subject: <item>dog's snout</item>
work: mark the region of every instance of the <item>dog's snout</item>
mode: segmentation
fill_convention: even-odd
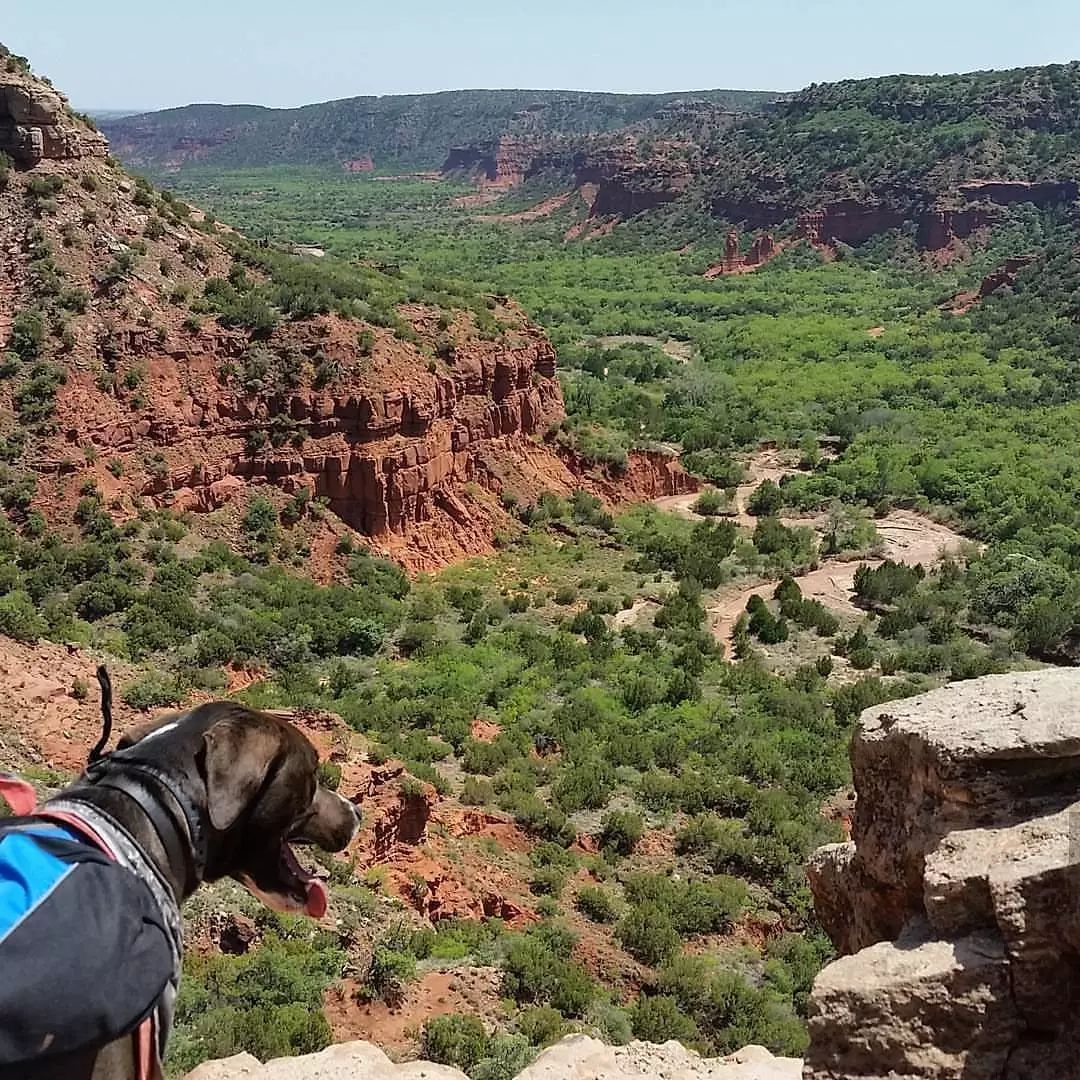
[[[359,806],[347,799],[342,798],[342,801],[347,807],[352,819],[353,823],[352,831],[350,837],[350,841],[355,837],[360,828],[362,820],[362,812]]]

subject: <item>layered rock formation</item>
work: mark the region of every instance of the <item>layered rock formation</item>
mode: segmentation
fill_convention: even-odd
[[[954,314],[963,314],[969,311],[982,300],[998,292],[1015,284],[1020,273],[1039,259],[1034,255],[1022,255],[1008,258],[1002,265],[983,278],[978,289],[962,292],[943,307]]]
[[[673,1041],[662,1045],[634,1043],[624,1047],[611,1047],[585,1036],[571,1036],[541,1053],[533,1064],[518,1075],[517,1080],[638,1080],[645,1077],[660,1077],[671,1080],[715,1077],[719,1080],[796,1080],[800,1075],[800,1063],[792,1059],[775,1058],[761,1047],[751,1047],[722,1059],[703,1059]],[[343,1043],[307,1057],[279,1059],[263,1065],[246,1053],[226,1060],[206,1063],[187,1075],[186,1080],[356,1080],[362,1076],[365,1080],[467,1080],[465,1074],[454,1068],[421,1061],[396,1065],[372,1043]]]
[[[496,190],[508,190],[541,173],[552,171],[568,172],[573,166],[574,149],[570,143],[556,137],[504,137],[451,149],[442,169],[444,174],[465,174],[481,187]]]
[[[720,276],[750,272],[761,267],[781,253],[789,245],[785,242],[777,242],[772,233],[764,232],[757,235],[746,252],[742,252],[738,231],[730,231],[726,237],[724,258],[718,263],[708,268],[703,275],[706,279],[712,279]]]
[[[88,157],[104,157],[107,151],[104,137],[73,118],[65,98],[54,89],[23,70],[23,63],[0,46],[0,150],[22,165],[33,166],[46,159],[67,160]]]
[[[34,340],[19,345],[15,374],[0,384],[0,407],[22,424],[16,468],[35,477],[35,504],[55,526],[68,523],[85,487],[94,487],[117,518],[134,517],[147,503],[200,514],[245,501],[256,488],[320,500],[341,520],[411,569],[432,569],[462,556],[490,551],[495,535],[512,525],[501,496],[530,502],[547,488],[563,494],[584,485],[615,503],[634,493],[676,494],[690,482],[672,461],[638,454],[624,477],[584,467],[543,438],[565,418],[554,349],[510,301],[475,297],[453,311],[404,300],[406,290],[391,277],[368,268],[350,284],[383,310],[379,325],[331,313],[280,318],[254,290],[274,284],[256,258],[236,258],[233,236],[187,206],[127,177],[106,154],[105,142],[86,122],[68,111],[60,95],[13,58],[0,59],[0,136],[17,155],[0,198],[0,349],[10,346],[16,317],[28,318]],[[270,315],[267,326],[245,330],[243,317],[217,318],[209,294],[236,291],[229,278]],[[326,310],[333,285],[318,276],[329,258],[284,271],[320,297],[313,310]],[[322,529],[325,551],[336,548],[336,521]],[[38,413],[19,406],[25,392]],[[330,275],[357,273],[339,265]]]
[[[857,796],[851,843],[827,847],[815,855],[809,870],[818,916],[843,957],[820,974],[813,993],[806,1080],[891,1078],[1028,1080],[1076,1075],[1080,1043],[1074,1019],[1080,999],[1080,771],[1080,670],[1056,670],[1005,675],[951,685],[918,698],[876,707],[863,715],[852,743],[852,763]]]
[[[655,141],[644,155],[635,136],[625,135],[570,138],[551,136],[544,138],[504,137],[451,150],[442,170],[445,175],[467,175],[481,188],[507,191],[541,175],[562,174],[574,189],[588,192],[591,218],[627,218],[673,201],[688,191],[693,175],[691,146],[685,142]]]
[[[999,220],[1006,207],[1027,202],[1044,209],[1076,201],[1080,186],[1072,179],[1039,182],[980,180],[961,183],[955,189],[931,199],[918,192],[894,193],[882,198],[856,197],[831,200],[808,210],[786,202],[778,192],[774,198],[735,199],[723,194],[710,202],[712,214],[727,221],[743,223],[752,228],[768,229],[794,221],[794,237],[827,246],[839,243],[856,246],[881,233],[911,225],[915,230],[919,246],[926,251],[942,251],[958,240],[964,240]]]

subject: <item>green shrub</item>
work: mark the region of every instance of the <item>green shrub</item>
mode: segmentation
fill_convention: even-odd
[[[778,485],[772,480],[764,480],[751,495],[747,503],[747,509],[750,514],[759,517],[773,517],[778,514],[785,504],[784,496]]]
[[[523,1009],[517,1018],[517,1027],[533,1046],[546,1047],[560,1040],[569,1031],[562,1014],[548,1005]]]
[[[405,994],[408,984],[416,979],[416,959],[412,954],[378,944],[374,949],[370,967],[361,992],[367,1000],[381,1000],[393,1006],[400,1004]]]
[[[675,998],[667,995],[641,996],[631,1010],[631,1023],[634,1036],[641,1041],[659,1044],[674,1040],[690,1045],[699,1041],[700,1033],[694,1021],[686,1015]]]
[[[574,941],[573,936],[551,924],[542,924],[537,928],[517,937],[509,945],[503,962],[505,991],[519,1003],[548,1004],[566,1016],[577,1017],[583,1016],[595,994],[595,986],[585,971],[569,960]]]
[[[183,694],[174,680],[155,674],[148,674],[128,686],[122,693],[122,700],[131,708],[142,711],[153,708],[177,703]]]
[[[331,791],[337,791],[340,785],[342,774],[342,768],[340,764],[328,760],[320,763],[318,769],[318,778],[320,786]]]
[[[577,892],[574,902],[576,908],[590,920],[600,923],[613,923],[617,917],[617,907],[611,896],[606,890],[592,886],[584,886]]]
[[[679,949],[680,938],[673,925],[667,911],[656,903],[644,903],[632,908],[619,923],[617,930],[618,939],[632,956],[644,964],[654,966],[663,962]]]
[[[702,492],[694,502],[693,507],[694,512],[700,515],[709,517],[721,515],[729,510],[729,501],[722,491],[711,489]]]
[[[25,591],[15,590],[8,593],[0,598],[0,633],[19,641],[32,644],[45,634],[47,628],[45,622],[39,614],[30,596]]]
[[[44,318],[39,311],[30,309],[18,312],[12,322],[9,341],[9,347],[25,361],[35,360],[40,354],[45,338]]]
[[[644,832],[644,822],[640,814],[632,811],[613,811],[603,818],[599,839],[602,849],[621,855],[629,855],[634,851]]]
[[[439,1064],[446,1065],[471,1073],[488,1052],[489,1040],[483,1024],[479,1017],[474,1015],[449,1014],[432,1018],[425,1023],[421,1038],[421,1051],[424,1058]]]
[[[471,1074],[471,1080],[512,1080],[532,1063],[536,1052],[524,1035],[494,1035],[489,1044],[487,1056],[475,1066]]]
[[[461,802],[465,805],[479,806],[491,804],[494,800],[494,790],[490,781],[482,777],[472,776],[467,776],[464,781],[461,796]]]
[[[329,983],[340,975],[345,959],[333,936],[305,926],[286,933],[280,927],[266,936],[261,946],[241,956],[188,954],[176,1010],[176,1027],[170,1045],[167,1067],[170,1074],[182,1075],[206,1059],[226,1057],[244,1051],[263,1059],[312,1053],[330,1044],[331,1030],[322,1009],[322,996]]]

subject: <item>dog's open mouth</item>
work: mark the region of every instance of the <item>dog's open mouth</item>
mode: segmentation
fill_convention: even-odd
[[[314,875],[303,868],[288,843],[282,840],[278,861],[271,873],[244,873],[241,878],[243,884],[268,906],[276,910],[294,914],[305,913],[314,918],[322,918],[327,912],[328,896],[325,884]]]

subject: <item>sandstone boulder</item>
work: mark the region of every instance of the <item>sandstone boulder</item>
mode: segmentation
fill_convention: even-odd
[[[69,113],[63,96],[45,83],[19,71],[7,71],[0,63],[0,148],[21,164],[32,166],[45,159],[64,159],[106,155],[105,138]]]
[[[536,1061],[519,1075],[518,1080],[636,1080],[647,1077],[661,1077],[667,1080],[716,1077],[720,1080],[798,1080],[802,1065],[798,1060],[777,1058],[761,1047],[751,1047],[723,1059],[704,1059],[673,1041],[662,1045],[634,1043],[624,1047],[611,1047],[587,1036],[570,1036],[540,1054]],[[467,1080],[458,1070],[424,1061],[396,1065],[371,1043],[358,1042],[337,1045],[314,1055],[273,1061],[263,1065],[246,1053],[226,1060],[206,1063],[188,1074],[187,1080],[375,1080]]]
[[[820,974],[813,993],[807,1080],[847,1077],[1032,1079],[1077,1074],[1073,1031],[1080,989],[1080,670],[1055,670],[1011,674],[954,684],[926,695],[869,709],[860,719],[850,752],[857,798],[851,843],[820,850],[811,861],[808,873],[820,920],[843,957]]]

